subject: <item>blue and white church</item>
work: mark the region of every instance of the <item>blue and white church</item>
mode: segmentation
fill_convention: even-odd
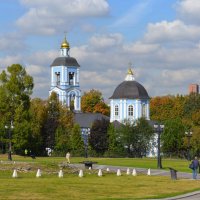
[[[142,117],[148,120],[150,120],[150,114],[149,110],[150,108],[149,104],[150,98],[146,90],[141,84],[136,81],[135,80],[133,72],[131,69],[129,69],[124,81],[118,85],[114,91],[113,95],[110,98],[110,108],[111,106],[110,114],[111,112],[110,118],[110,122],[118,121],[118,122],[122,123],[126,120],[128,120],[132,122]]]
[[[51,87],[49,92],[49,96],[52,92],[55,92],[58,96],[60,102],[68,107],[73,107],[74,112],[75,111],[80,111],[81,109],[81,92],[79,84],[80,66],[75,58],[74,58],[69,55],[70,47],[70,46],[65,37],[62,43],[61,42],[60,52],[60,56],[55,59],[51,65]]]

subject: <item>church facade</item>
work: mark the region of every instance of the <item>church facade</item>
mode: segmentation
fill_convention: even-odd
[[[110,122],[117,121],[118,121],[123,124],[124,120],[127,120],[132,121],[132,122],[142,117],[148,120],[150,120],[149,106],[149,102],[150,98],[146,90],[141,84],[136,81],[135,80],[133,73],[131,69],[129,69],[124,81],[116,87],[113,94],[110,98],[110,105],[111,109]]]
[[[64,105],[75,111],[75,116],[77,110],[80,114],[81,108],[81,93],[79,81],[80,75],[80,66],[76,59],[69,55],[70,46],[65,37],[61,44],[60,51],[60,57],[55,58],[51,65],[51,86],[49,94],[55,92],[58,96],[60,102]],[[150,98],[146,90],[139,82],[135,81],[134,75],[131,69],[129,69],[124,81],[117,86],[110,98],[110,122],[118,121],[118,122],[122,123],[126,120],[134,121],[142,117],[150,121],[149,102]],[[82,116],[89,114],[87,113],[82,113],[81,117]]]
[[[60,56],[55,59],[51,65],[51,87],[49,93],[55,92],[58,96],[60,102],[70,108],[72,108],[76,111],[80,111],[81,109],[81,92],[79,82],[80,69],[80,65],[78,64],[77,60],[69,55],[70,46],[65,37],[64,40],[61,45],[60,52]]]

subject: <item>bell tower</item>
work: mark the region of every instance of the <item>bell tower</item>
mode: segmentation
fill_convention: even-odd
[[[67,41],[65,36],[60,48],[60,56],[55,59],[51,65],[51,86],[49,94],[53,93],[51,92],[56,92],[61,102],[72,110],[76,111],[80,111],[81,109],[81,92],[79,82],[80,65],[78,64],[77,60],[69,55],[70,47],[69,43]]]

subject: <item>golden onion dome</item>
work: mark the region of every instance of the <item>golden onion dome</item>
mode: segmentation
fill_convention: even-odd
[[[65,36],[64,40],[61,45],[61,48],[64,48],[69,49],[70,47],[69,43],[67,41]]]

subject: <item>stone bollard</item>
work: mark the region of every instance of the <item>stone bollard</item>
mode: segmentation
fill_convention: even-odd
[[[63,173],[62,169],[61,169],[58,174],[59,179],[60,178],[63,178]]]
[[[130,169],[128,167],[127,170],[126,174],[129,175],[130,175]]]
[[[110,169],[108,168],[105,170],[108,172],[110,172]]]
[[[117,171],[117,176],[121,176],[121,172],[119,168]]]
[[[134,176],[137,176],[137,173],[135,167],[132,172],[133,177]]]
[[[79,177],[83,177],[83,171],[82,168],[79,172]]]
[[[149,177],[151,175],[151,171],[149,167],[147,174]]]
[[[42,170],[38,169],[36,175],[37,178],[41,177],[41,171]]]
[[[103,176],[102,175],[102,171],[103,170],[99,169],[98,174],[99,177]]]
[[[17,171],[18,170],[14,169],[12,177],[15,178],[19,177],[18,176]]]

